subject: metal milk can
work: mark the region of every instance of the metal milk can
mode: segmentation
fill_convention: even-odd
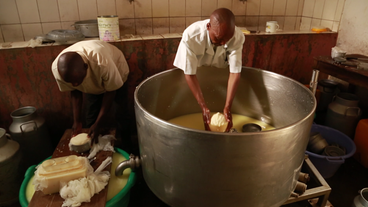
[[[357,195],[354,199],[352,206],[353,207],[368,207],[368,188],[362,188],[364,189],[360,190],[359,195]]]
[[[329,104],[325,122],[325,125],[336,129],[344,133],[348,136],[353,139],[356,127],[358,122],[361,115],[361,111],[358,106],[359,100],[357,96],[353,94],[349,93],[340,93],[335,96],[333,101]]]
[[[36,108],[31,106],[27,106],[18,109],[12,112],[11,116],[13,120],[12,124],[9,127],[9,131],[12,136],[12,138],[20,144],[20,148],[24,157],[24,163],[26,168],[32,165],[40,163],[41,161],[50,156],[53,152],[52,146],[48,131],[46,127],[44,118],[38,116],[36,112]]]
[[[18,197],[19,191],[23,176],[21,168],[21,158],[22,158],[19,145],[16,141],[12,140],[10,134],[7,134],[5,129],[0,128],[0,206],[7,206],[15,203],[18,201]]]
[[[318,87],[320,90],[321,95],[320,96],[319,102],[317,105],[317,111],[325,111],[328,109],[328,105],[332,102],[333,98],[338,92],[338,83],[335,81],[327,79],[323,79],[318,82]]]

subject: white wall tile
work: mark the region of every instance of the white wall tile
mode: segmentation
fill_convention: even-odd
[[[11,42],[24,41],[24,38],[22,28],[20,24],[14,24],[10,25],[2,25],[2,30],[4,38],[4,42]]]
[[[286,10],[285,15],[296,15],[298,14],[298,10],[299,2],[298,0],[287,0]]]
[[[4,40],[1,27],[0,28],[0,43],[3,43],[4,41]]]
[[[246,25],[246,16],[235,16],[235,25],[239,27],[245,27]]]
[[[304,0],[299,0],[298,9],[298,11],[297,16],[301,16],[303,13],[304,3],[305,5],[304,1],[305,2]]]
[[[186,28],[192,24],[193,23],[201,20],[201,17],[186,17],[185,24],[185,28]]]
[[[97,4],[96,0],[77,0],[79,11],[80,20],[84,20],[97,19],[98,14],[97,13]]]
[[[18,11],[15,0],[0,0],[0,24],[13,24],[20,23],[20,21]]]
[[[64,21],[66,22],[61,22],[61,28],[67,30],[74,30],[75,29],[74,26],[71,26],[76,22],[74,21]]]
[[[311,28],[315,27],[319,27],[321,24],[321,20],[320,19],[316,19],[312,18],[311,24]]]
[[[119,19],[124,18],[133,18],[135,17],[134,13],[134,9],[135,5],[134,2],[130,2],[126,0],[116,0],[116,6],[117,14],[119,18]]]
[[[333,21],[325,20],[321,20],[320,26],[326,27],[330,29],[331,31],[333,27]]]
[[[134,0],[134,4],[135,18],[141,18],[148,17],[152,17],[152,5],[151,0]],[[137,31],[138,33],[138,30]]]
[[[58,7],[57,0],[37,0],[38,8],[40,15],[41,22],[51,22],[60,21],[59,9]]]
[[[152,0],[152,17],[168,17],[169,15],[169,0]]]
[[[273,0],[263,0],[261,1],[260,10],[260,15],[272,15],[273,12],[274,2]]]
[[[26,42],[27,41],[35,37],[36,36],[41,35],[43,34],[42,30],[41,23],[36,23],[34,24],[22,24],[22,29],[24,34],[24,38]]]
[[[233,0],[232,3],[232,9],[231,9],[235,16],[236,15],[245,15],[246,13],[246,9],[247,3],[243,1],[235,0]]]
[[[275,2],[274,0],[273,15],[285,15],[286,7],[287,0],[276,0]]]
[[[16,0],[18,10],[20,18],[21,23],[36,23],[40,22],[40,17],[36,0]]]
[[[185,29],[186,28],[185,25],[185,18],[183,17],[172,17],[174,18],[170,18],[170,33],[182,33]]]
[[[334,17],[336,12],[338,1],[339,0],[325,0],[325,5],[323,10],[322,19],[329,20],[334,20]]]
[[[279,25],[279,27],[278,31],[282,31],[284,28],[285,17],[274,16],[273,19],[273,21],[277,21],[278,25]]]
[[[119,20],[120,35],[123,36],[127,34],[131,34],[135,35],[136,33],[135,24],[135,20],[133,19],[122,19],[124,20]]]
[[[169,18],[153,18],[153,24],[152,22],[153,28],[153,34],[163,34],[168,33],[170,32],[169,27]]]
[[[315,3],[316,0],[305,0],[304,2],[304,6],[302,12],[303,10],[302,15],[305,17],[312,17],[313,15]],[[303,20],[302,21],[303,23]]]
[[[258,30],[262,32],[265,32],[266,24],[267,21],[270,21],[270,17],[266,16],[260,16],[259,19],[259,23]]]
[[[339,22],[333,22],[332,31],[337,32],[339,32]]]
[[[295,28],[297,17],[285,17],[285,20],[283,30],[286,31],[292,31],[296,30]]]
[[[170,17],[184,17],[185,15],[185,1],[181,0],[169,0],[169,13]]]
[[[148,35],[153,33],[152,28],[152,18],[145,18],[143,19],[136,19],[136,30],[137,34],[142,35]]]
[[[115,0],[97,0],[97,12],[98,16],[109,15],[117,15]]]
[[[202,4],[203,3],[199,0],[186,0],[186,7],[185,12],[186,10],[186,16],[201,16]]]
[[[208,19],[210,15],[211,15],[213,11],[217,9],[217,1],[215,0],[202,0],[201,9],[201,15],[202,17],[207,16]],[[232,0],[228,0],[230,1]]]
[[[248,0],[247,3],[246,9],[246,13],[247,17],[249,15],[259,15],[260,13],[260,6],[261,0]]]
[[[231,10],[232,8],[232,1],[228,0],[218,0],[218,8],[227,8]],[[188,3],[188,0],[187,1]]]
[[[3,37],[1,25],[0,26],[0,43],[3,43],[4,42],[4,38]]]
[[[336,12],[334,18],[335,21],[340,21],[341,19],[341,18],[343,11],[345,3],[345,0],[339,0],[337,5]]]
[[[296,29],[297,31],[300,30],[301,25],[301,21],[302,17],[296,17],[295,31]]]
[[[78,21],[79,19],[79,15],[78,8],[76,0],[58,0],[59,9],[60,13],[60,17],[61,21]]]
[[[308,30],[308,32],[311,28],[311,24],[312,18],[308,17],[302,17],[301,20],[300,29],[301,31],[305,31]]]
[[[54,23],[41,23],[43,34],[47,34],[49,32],[53,30],[62,29],[61,24],[60,22],[56,22]]]
[[[257,31],[258,30],[259,22],[259,17],[255,16],[256,17],[246,17],[245,24],[246,22],[245,26],[247,29],[247,30],[251,31],[249,30],[253,30]]]
[[[325,0],[316,0],[313,13],[313,18],[322,18],[322,14],[324,6],[324,4]]]

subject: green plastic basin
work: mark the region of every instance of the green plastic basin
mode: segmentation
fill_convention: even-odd
[[[106,202],[106,207],[127,207],[129,203],[130,195],[130,191],[131,187],[135,184],[136,178],[135,172],[131,171],[126,184],[122,190],[118,192],[115,196]],[[25,174],[25,177],[22,183],[19,194],[19,201],[21,206],[24,207],[28,207],[28,203],[26,195],[27,186],[29,182],[34,175],[36,165],[33,165],[28,168]],[[120,154],[124,156],[128,161],[130,155],[126,152],[118,148],[115,148],[115,152]],[[51,156],[48,158],[47,159],[51,159]]]

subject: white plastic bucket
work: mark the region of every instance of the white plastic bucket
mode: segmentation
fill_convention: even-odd
[[[119,20],[117,15],[108,15],[106,16],[98,16],[97,21],[98,19],[98,23],[99,35],[100,40],[108,42],[112,41],[116,41],[120,39]]]

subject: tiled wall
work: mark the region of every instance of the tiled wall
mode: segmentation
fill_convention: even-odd
[[[99,15],[118,15],[120,20],[120,25],[121,35],[132,34],[147,35],[152,34],[175,33],[181,33],[187,26],[196,21],[207,18],[214,9],[221,7],[225,7],[231,9],[236,16],[236,22],[238,26],[244,26],[251,30],[257,30],[264,31],[267,20],[275,20],[279,22],[280,28],[286,31],[303,29],[309,30],[311,26],[319,24],[329,26],[337,31],[342,10],[345,0],[248,0],[244,1],[238,0],[0,0],[0,42],[27,41],[38,35],[45,34],[54,29],[73,29],[72,24],[77,21],[82,20],[94,19]]]
[[[345,0],[305,0],[302,15],[302,19],[300,29],[303,30],[308,30],[314,27],[319,26],[327,27],[334,31],[339,31],[339,27],[345,3]]]

